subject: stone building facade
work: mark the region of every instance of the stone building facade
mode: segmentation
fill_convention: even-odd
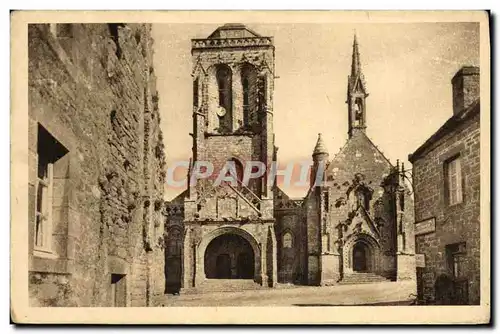
[[[199,161],[208,161],[214,165],[215,176],[190,183],[186,191],[165,205],[166,225],[166,268],[167,290],[206,288],[221,288],[220,284],[229,286],[238,279],[262,286],[273,287],[278,283],[321,285],[375,281],[415,279],[413,223],[413,203],[404,179],[404,167],[389,162],[366,135],[366,87],[361,68],[358,44],[354,42],[351,74],[348,79],[348,88],[349,138],[346,144],[330,162],[321,136],[313,153],[312,181],[319,175],[324,182],[312,183],[307,196],[302,200],[291,199],[279,188],[268,174],[272,165],[277,159],[273,128],[274,47],[272,37],[264,37],[242,25],[228,24],[220,27],[207,38],[192,40],[193,82],[193,158],[188,174],[188,181],[200,175]],[[267,167],[266,174],[244,186],[240,180],[249,172],[256,172],[249,161],[258,161]],[[234,167],[233,181],[216,186],[217,172],[226,173],[223,168],[230,161]]]
[[[416,251],[419,257],[417,272],[419,298],[427,303],[448,304],[469,304],[476,305],[480,303],[480,99],[480,82],[479,67],[462,67],[452,79],[453,103],[453,115],[425,142],[408,157],[413,166],[413,180],[415,204],[416,232]]]
[[[151,26],[143,24],[29,24],[29,145],[27,155],[29,159],[29,297],[31,306],[151,306],[156,298],[164,293],[163,218],[164,153],[153,64]]]

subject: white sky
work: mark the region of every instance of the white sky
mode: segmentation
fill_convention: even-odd
[[[479,23],[443,23],[353,24],[334,23],[330,24],[253,24],[247,26],[261,35],[274,37],[276,52],[276,76],[274,98],[274,125],[279,164],[310,159],[319,131],[323,134],[331,159],[347,140],[347,115],[346,94],[347,76],[350,72],[353,33],[357,33],[362,65],[369,95],[367,99],[367,134],[393,163],[398,159],[402,160],[410,167],[407,157],[452,115],[451,77],[464,65],[479,65]],[[173,161],[188,160],[191,156],[192,140],[189,134],[192,130],[192,91],[190,38],[205,38],[225,21],[218,25],[168,24],[153,24],[153,36],[155,40],[155,69],[158,79],[157,85],[160,96],[160,110],[165,141],[168,167]],[[283,188],[292,198],[305,195],[305,189]],[[183,190],[166,186],[166,199],[170,199]]]

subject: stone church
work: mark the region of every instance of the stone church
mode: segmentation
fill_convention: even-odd
[[[320,134],[312,155],[311,186],[304,200],[292,200],[265,175],[246,184],[240,178],[247,161],[260,161],[269,169],[278,158],[273,127],[273,99],[275,50],[272,37],[262,36],[241,24],[227,24],[217,29],[205,39],[192,39],[193,116],[193,132],[192,163],[188,173],[188,180],[197,161],[210,161],[218,172],[230,160],[236,167],[238,182],[214,186],[214,178],[202,179],[190,184],[185,191],[165,205],[166,226],[165,273],[167,291],[207,289],[274,287],[282,283],[305,285],[328,285],[391,280],[415,280],[413,217],[413,200],[404,179],[404,166],[398,163],[394,167],[366,135],[367,88],[362,71],[357,42],[354,38],[351,72],[347,81],[348,140],[344,146],[331,160]]]

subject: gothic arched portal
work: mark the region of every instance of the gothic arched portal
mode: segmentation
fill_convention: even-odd
[[[204,270],[207,279],[253,279],[254,275],[255,257],[252,247],[246,239],[236,234],[227,233],[213,239],[207,246],[204,256]]]

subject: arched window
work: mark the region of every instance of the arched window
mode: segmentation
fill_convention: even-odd
[[[257,94],[258,84],[257,70],[252,64],[248,63],[244,63],[241,67],[241,77],[243,101],[242,105],[243,113],[243,124],[247,127],[256,123],[256,115],[258,104],[257,105],[258,98]]]
[[[249,93],[250,95],[249,88],[249,82],[248,78],[244,77],[242,82],[243,94],[243,119],[244,125],[248,125],[249,123],[249,117],[250,109],[249,111],[250,106],[249,105]]]
[[[356,126],[362,125],[363,123],[363,107],[362,100],[359,98],[358,97],[355,101],[354,110],[354,116],[355,120],[354,121]]]
[[[218,88],[219,98],[219,105],[223,107],[228,111],[231,109],[231,91],[232,93],[231,87],[232,83],[231,78],[231,72],[230,68],[226,65],[220,65],[217,67],[217,71],[216,75]]]
[[[234,167],[234,174],[233,172],[232,174],[230,170],[227,171],[226,176],[236,175],[237,186],[241,186],[243,184],[244,170],[243,164],[237,159],[233,158],[229,160],[229,163],[233,165]]]
[[[293,236],[291,232],[290,231],[286,231],[283,235],[282,239],[283,247],[284,248],[293,248]]]

